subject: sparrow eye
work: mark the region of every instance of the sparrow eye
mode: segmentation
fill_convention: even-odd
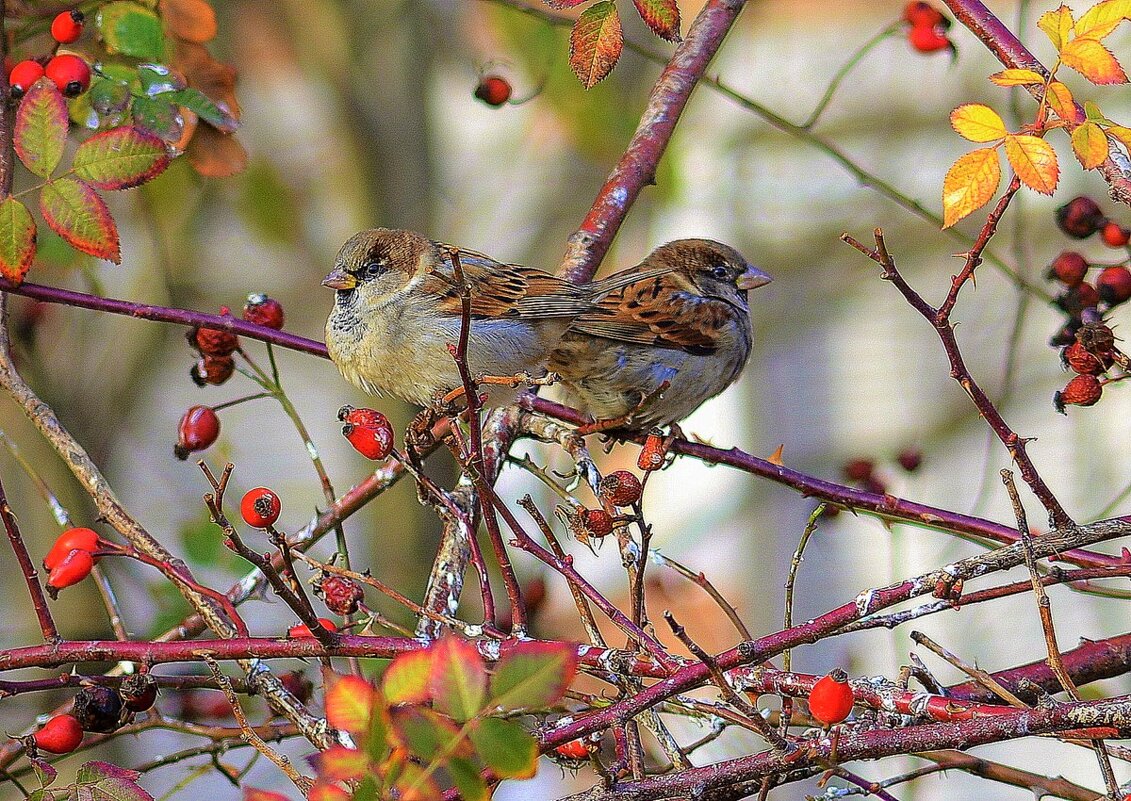
[[[730,271],[728,267],[724,264],[717,264],[710,270],[713,277],[719,280],[723,280],[727,278]]]
[[[379,261],[375,261],[364,264],[362,271],[362,279],[372,279],[376,277],[382,272],[383,262]]]

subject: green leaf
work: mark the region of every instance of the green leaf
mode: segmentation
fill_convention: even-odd
[[[462,801],[489,801],[490,797],[486,784],[474,763],[463,759],[453,758],[448,760],[445,766],[447,771],[460,794]]]
[[[120,264],[120,250],[117,229],[107,206],[93,187],[82,181],[69,178],[61,178],[48,183],[42,187],[40,197],[40,210],[47,224],[75,249],[96,257]]]
[[[536,741],[517,722],[495,718],[487,718],[480,721],[470,734],[470,738],[480,759],[497,774],[503,778],[529,778],[536,773],[538,753]]]
[[[154,98],[134,96],[132,114],[135,124],[153,133],[166,142],[173,143],[180,139],[184,130],[184,120],[177,107],[167,99],[170,93],[165,93]]]
[[[642,19],[656,35],[666,40],[674,42],[680,40],[680,14],[676,0],[633,0],[635,6]]]
[[[121,114],[129,107],[131,98],[129,85],[120,81],[95,75],[88,93],[90,104],[94,111],[101,115]]]
[[[615,5],[611,0],[601,0],[585,10],[576,21],[570,34],[569,61],[571,68],[586,89],[590,89],[609,74],[619,59],[623,45],[623,33]]]
[[[28,759],[33,770],[37,780],[42,788],[48,787],[56,781],[58,774],[57,770],[49,763],[39,758]]]
[[[171,160],[167,147],[161,139],[144,129],[132,126],[122,126],[90,137],[80,145],[75,154],[73,162],[74,173],[98,189],[119,190],[137,186],[157,176],[167,167]]]
[[[49,177],[61,159],[69,127],[68,111],[66,102],[54,84],[42,78],[27,93],[20,103],[16,118],[14,133],[14,144],[18,157],[30,171],[41,177]]]
[[[426,760],[430,759],[439,752],[451,749],[451,753],[458,756],[470,756],[472,750],[466,740],[461,740],[459,727],[449,719],[426,707],[409,706],[395,708],[390,711],[391,723],[399,741],[413,754]]]
[[[0,274],[10,281],[17,284],[21,283],[32,263],[36,252],[36,225],[29,211],[23,203],[10,196],[0,202]]]
[[[454,636],[448,636],[431,647],[432,659],[430,678],[431,693],[437,708],[460,722],[468,720],[482,709],[486,691],[487,677],[483,660],[473,645]]]
[[[490,684],[491,705],[507,710],[528,709],[548,706],[560,699],[572,681],[577,672],[577,653],[575,648],[567,643],[535,642],[521,642],[506,652],[498,663]]]
[[[137,78],[142,92],[146,95],[151,97],[159,94],[173,92],[184,89],[186,85],[184,78],[163,64],[144,63],[139,65],[137,69]]]
[[[88,762],[81,767],[77,775],[77,784],[86,786],[79,788],[77,798],[91,798],[100,801],[153,801],[153,797],[138,784],[139,773],[105,762]]]
[[[385,671],[382,678],[382,690],[389,705],[422,703],[430,699],[430,678],[432,658],[431,649],[400,654],[394,658]]]
[[[194,112],[203,120],[224,133],[234,133],[239,127],[239,122],[225,104],[214,101],[196,89],[188,88],[166,94],[166,98]]]
[[[161,22],[155,12],[139,3],[128,0],[122,0],[104,5],[97,13],[96,25],[108,52],[151,61],[161,61],[165,54],[165,43]]]

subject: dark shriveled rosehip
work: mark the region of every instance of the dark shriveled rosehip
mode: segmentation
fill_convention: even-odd
[[[127,676],[120,685],[118,692],[126,709],[132,712],[140,712],[151,708],[155,702],[158,691],[158,685],[156,679],[148,673],[140,673]]]
[[[1089,406],[1094,405],[1100,398],[1102,394],[1102,386],[1097,378],[1091,375],[1076,375],[1064,389],[1054,394],[1054,406],[1058,412],[1065,414],[1067,405]]]
[[[121,696],[113,688],[102,686],[83,687],[75,696],[72,713],[85,731],[103,733],[113,732],[120,726],[123,703]]]
[[[1096,232],[1104,222],[1104,215],[1094,200],[1085,196],[1080,196],[1070,201],[1056,210],[1057,224],[1064,233],[1071,237],[1079,239],[1087,238]]]

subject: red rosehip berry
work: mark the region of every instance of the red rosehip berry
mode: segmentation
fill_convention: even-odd
[[[189,453],[204,450],[213,444],[218,437],[220,430],[220,421],[215,411],[209,406],[196,405],[189,408],[182,417],[178,426],[178,438],[174,450],[174,455],[181,460],[187,459]]]
[[[53,716],[40,730],[34,733],[33,738],[36,746],[41,750],[56,754],[62,754],[69,753],[75,750],[81,742],[83,737],[83,729],[76,718],[69,714]]]
[[[69,44],[78,40],[83,32],[85,17],[82,11],[75,9],[58,14],[53,20],[50,29],[52,37],[61,44]]]
[[[326,576],[318,584],[316,588],[327,607],[336,614],[343,616],[350,615],[357,611],[359,603],[364,599],[364,593],[362,587],[356,582],[348,578],[340,576]]]
[[[379,460],[388,456],[394,445],[394,431],[392,425],[384,415],[372,409],[364,408],[356,408],[347,405],[340,408],[338,412],[338,419],[344,422],[342,433],[356,450],[368,459]]]
[[[554,750],[557,755],[570,760],[580,760],[587,759],[589,755],[589,749],[583,739],[579,738],[556,746]]]
[[[845,720],[852,711],[854,700],[853,692],[844,671],[837,669],[816,682],[809,694],[809,707],[811,715],[825,725],[829,726]]]
[[[1079,239],[1087,238],[1096,232],[1105,220],[1104,215],[1094,200],[1085,196],[1078,196],[1056,210],[1056,218],[1058,226],[1068,236]]]
[[[23,96],[45,73],[44,67],[38,62],[33,60],[24,60],[15,65],[9,72],[9,82],[12,97],[17,99]]]
[[[1090,406],[1098,402],[1102,394],[1102,385],[1096,377],[1091,375],[1077,375],[1068,383],[1064,389],[1054,394],[1054,406],[1059,413],[1066,414],[1066,405]]]
[[[1114,306],[1124,303],[1131,298],[1131,271],[1122,266],[1114,266],[1103,269],[1095,281],[1095,286],[1101,299],[1110,306]]]
[[[190,377],[196,385],[202,387],[208,385],[222,385],[234,374],[235,366],[234,359],[230,356],[221,356],[204,355],[193,366],[190,370]]]
[[[278,496],[270,489],[263,487],[258,487],[248,491],[243,497],[240,506],[241,514],[246,524],[255,528],[265,529],[274,525],[281,513],[281,502]]]
[[[1073,251],[1065,251],[1058,255],[1051,264],[1046,274],[1048,278],[1057,280],[1069,287],[1074,287],[1084,281],[1089,265],[1080,253]]]
[[[642,485],[639,479],[633,474],[625,470],[619,470],[606,475],[602,480],[599,488],[601,499],[614,506],[621,507],[631,506],[640,500],[642,493]]]
[[[73,550],[82,550],[92,553],[100,548],[100,539],[98,534],[90,528],[76,527],[64,531],[56,540],[43,561],[43,567],[49,571],[53,569]]]
[[[922,465],[922,452],[916,448],[906,448],[897,455],[897,461],[904,470],[908,472],[915,472]]]
[[[139,673],[126,676],[119,688],[119,694],[126,709],[132,712],[142,712],[152,707],[156,700],[158,692],[158,685],[156,679],[148,673]]]
[[[1085,375],[1100,375],[1112,364],[1110,357],[1103,360],[1086,349],[1081,343],[1075,341],[1062,351],[1062,359],[1065,365],[1078,374]]]
[[[242,316],[244,320],[257,324],[276,329],[283,329],[285,316],[282,304],[278,301],[262,293],[253,293],[248,296],[242,311]]]
[[[121,725],[123,702],[118,692],[106,686],[88,686],[81,689],[76,695],[73,703],[72,714],[78,721],[83,730],[91,732],[104,733],[114,732]]]
[[[288,629],[287,638],[291,639],[308,638],[314,636],[307,625],[303,624],[298,624]],[[319,616],[318,620],[329,632],[337,632],[337,625],[332,620]]]
[[[1101,233],[1101,237],[1108,246],[1115,248],[1125,247],[1131,239],[1131,229],[1126,228],[1113,221],[1107,221],[1103,226]]]
[[[237,335],[229,331],[213,328],[202,327],[193,329],[188,333],[189,342],[204,356],[228,356],[238,349],[239,343]],[[223,316],[230,316],[230,308],[222,307],[219,313]]]
[[[489,106],[498,107],[506,103],[512,95],[512,88],[510,84],[505,78],[495,75],[490,75],[482,77],[474,92],[474,96]]]
[[[1099,293],[1093,285],[1087,282],[1082,282],[1077,285],[1069,288],[1055,299],[1055,304],[1068,314],[1077,318],[1086,308],[1095,308],[1101,300]]]
[[[937,52],[946,49],[953,49],[953,45],[943,30],[938,27],[917,26],[912,27],[908,32],[908,40],[912,47],[917,51],[925,54]]]
[[[589,535],[596,538],[602,538],[612,532],[614,527],[614,518],[602,509],[582,510],[581,517],[584,528]]]
[[[45,69],[46,77],[50,79],[64,96],[72,98],[82,94],[89,88],[91,79],[91,69],[88,63],[81,57],[70,53],[65,53],[54,56],[48,63]]]
[[[79,583],[89,575],[94,565],[93,557],[90,551],[77,549],[69,552],[55,567],[50,570],[46,586],[50,594],[55,597],[60,589]]]
[[[845,463],[842,468],[842,472],[847,480],[861,482],[872,478],[875,468],[875,464],[873,460],[865,458],[854,458]]]
[[[666,456],[666,451],[664,445],[664,438],[661,434],[653,432],[648,435],[638,457],[637,465],[640,470],[647,471],[659,470],[663,466]]]
[[[907,2],[904,10],[903,19],[913,26],[921,26],[932,27],[949,23],[948,19],[941,12],[928,2],[918,1]]]

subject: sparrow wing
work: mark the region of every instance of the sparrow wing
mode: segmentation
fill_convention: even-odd
[[[500,263],[481,253],[460,249],[459,258],[464,279],[470,289],[472,316],[476,318],[496,318],[519,317],[528,319],[575,316],[590,307],[589,294],[585,289],[540,270],[520,265]],[[434,271],[441,310],[458,316],[462,310],[460,287],[455,279],[449,247],[441,245],[443,260],[442,271]]]
[[[616,275],[597,283],[597,288],[617,287],[598,299],[594,308],[578,316],[569,330],[615,341],[680,350],[695,354],[709,354],[717,350],[728,326],[733,322],[734,310],[726,303],[699,295],[687,279],[678,272],[660,269],[649,273],[637,273],[634,281],[630,272]]]

